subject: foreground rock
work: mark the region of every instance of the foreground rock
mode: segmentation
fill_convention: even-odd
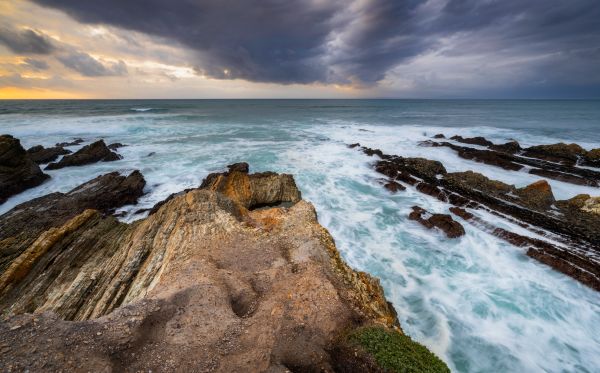
[[[400,332],[394,310],[386,301],[378,281],[367,274],[350,269],[342,260],[329,233],[319,225],[313,205],[302,200],[291,176],[268,173],[249,175],[245,164],[236,164],[227,171],[209,176],[200,188],[173,196],[146,219],[130,224],[124,224],[95,210],[88,209],[53,228],[46,229],[17,256],[12,259],[0,279],[0,306],[10,318],[0,325],[0,345],[7,346],[0,357],[0,366],[12,366],[14,370],[47,371],[257,371],[350,371],[360,355],[375,365],[365,371],[383,371],[375,352],[366,348],[381,335],[358,331],[374,326],[410,347],[388,343],[378,344],[391,354],[407,354],[416,362],[433,361],[443,371],[448,371],[443,363]],[[3,253],[23,239],[18,231],[1,240]],[[343,355],[331,352],[352,348],[355,353]]]
[[[35,163],[40,164],[44,164],[52,162],[56,160],[59,156],[69,154],[72,152],[59,146],[48,148],[39,145],[31,148],[27,150],[28,155]]]
[[[51,163],[45,168],[48,170],[53,170],[71,166],[79,166],[102,161],[103,162],[115,161],[121,159],[121,156],[109,149],[102,139],[96,142],[85,146],[76,152],[72,154],[65,156],[57,163]]]
[[[379,155],[380,159],[374,165],[375,170],[385,175],[392,180],[414,186],[416,190],[440,200],[462,208],[477,209],[485,209],[501,218],[517,224],[533,233],[547,237],[543,240],[519,238],[523,236],[484,224],[477,224],[477,226],[512,243],[519,242],[523,243],[522,247],[527,247],[527,255],[553,267],[558,270],[597,290],[600,290],[600,203],[598,198],[582,195],[566,201],[556,201],[550,186],[544,179],[523,188],[490,179],[481,174],[472,171],[448,173],[439,162],[418,158],[408,158],[384,154],[376,149],[360,148],[367,155]],[[434,226],[422,210],[414,210],[412,215],[414,220],[419,221],[426,226]],[[454,213],[468,221],[472,221],[473,214],[466,210],[464,216],[459,215],[455,210]]]
[[[8,197],[19,193],[25,190],[39,185],[45,181],[49,176],[43,173],[39,167],[29,156],[25,150],[21,145],[19,140],[9,135],[2,135],[0,138],[0,204],[4,203]]]

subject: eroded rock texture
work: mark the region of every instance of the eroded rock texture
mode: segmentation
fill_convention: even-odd
[[[0,204],[4,203],[8,197],[12,196],[25,190],[39,185],[45,181],[49,176],[43,173],[39,167],[29,156],[25,150],[21,145],[19,140],[9,135],[2,135],[0,138]]]
[[[209,176],[200,188],[172,196],[147,218],[132,224],[121,223],[95,209],[79,211],[58,224],[40,229],[35,239],[8,260],[0,280],[0,307],[5,315],[16,315],[0,325],[0,343],[6,347],[0,357],[0,366],[12,366],[15,370],[48,371],[213,371],[226,372],[273,371],[332,371],[329,348],[338,334],[359,325],[375,323],[389,327],[397,326],[396,314],[385,299],[378,281],[367,274],[350,269],[342,260],[329,233],[318,223],[314,207],[301,199],[292,177],[273,173],[249,174],[247,165],[237,164],[227,172]],[[25,239],[16,231],[2,239],[0,249],[3,253]]]

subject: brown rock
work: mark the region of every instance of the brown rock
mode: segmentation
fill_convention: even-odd
[[[483,137],[464,138],[461,136],[454,136],[450,138],[450,139],[458,142],[475,145],[485,146],[489,146],[493,145],[493,143]]]
[[[490,149],[496,151],[510,154],[514,154],[520,151],[521,151],[521,147],[519,143],[516,141],[511,141],[504,144],[498,144],[500,145],[493,144],[489,146]]]
[[[393,193],[397,193],[398,191],[402,191],[406,190],[406,187],[394,181],[388,181],[384,184],[384,188],[385,188],[388,190]]]
[[[549,170],[539,169],[534,168],[529,170],[529,173],[545,177],[552,179],[570,183],[578,185],[584,185],[598,187],[598,181],[577,176],[572,174]]]
[[[45,148],[40,145],[31,148],[27,150],[29,156],[35,163],[39,164],[43,164],[55,161],[60,155],[66,155],[72,152],[68,150],[57,146],[49,148]]]
[[[446,214],[431,214],[425,210],[417,206],[413,206],[412,211],[409,215],[409,219],[417,221],[428,229],[435,227],[443,231],[448,238],[456,238],[464,235],[465,233],[464,229],[461,224],[453,220],[451,216]]]
[[[73,154],[65,156],[57,163],[51,163],[45,168],[48,170],[53,170],[71,166],[79,166],[102,161],[103,162],[115,161],[121,159],[121,156],[111,151],[106,145],[102,139],[96,142],[85,146]]]
[[[31,160],[27,153],[21,145],[19,140],[9,135],[2,135],[0,138],[0,204],[4,203],[8,197],[19,193],[25,190],[39,185],[45,181],[49,176],[43,173],[37,164]]]
[[[583,164],[589,166],[596,167],[600,167],[600,148],[597,148],[586,152],[583,158]]]
[[[521,198],[521,203],[526,206],[540,210],[547,210],[555,201],[551,187],[546,180],[540,180],[529,185],[523,188],[517,189],[514,193]]]
[[[557,144],[533,146],[525,149],[523,153],[524,156],[542,159],[552,162],[559,162],[569,164],[574,164],[578,161],[580,157],[584,156],[586,152],[582,147],[577,144],[572,143],[572,144],[559,143]]]
[[[84,140],[80,138],[77,138],[70,142],[66,142],[58,143],[54,146],[59,147],[66,147],[79,145],[84,142]]]

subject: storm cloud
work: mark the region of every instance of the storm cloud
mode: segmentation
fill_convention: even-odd
[[[488,55],[490,61],[500,58],[527,64],[531,79],[546,79],[558,84],[568,74],[576,74],[582,79],[599,83],[600,3],[596,0],[532,0],[528,1],[516,0],[356,0],[250,0],[244,1],[222,0],[142,0],[89,2],[76,0],[33,0],[38,4],[63,10],[82,23],[110,25],[155,36],[169,43],[176,43],[194,52],[194,59],[188,62],[201,74],[220,79],[241,79],[258,82],[291,83],[348,83],[367,86],[376,84],[385,78],[394,68],[426,54],[439,54],[451,56]],[[28,43],[16,42],[14,38],[1,40],[15,51]],[[577,72],[568,65],[578,66]]]
[[[83,52],[76,51],[57,56],[57,58],[64,66],[76,71],[85,76],[89,77],[125,75],[127,72],[127,68],[124,62],[120,61],[116,63],[110,64],[102,63],[88,54]]]
[[[0,27],[0,44],[4,45],[13,52],[23,54],[37,54],[44,55],[52,53],[55,48],[50,39],[40,32],[29,29],[16,30],[5,27]]]

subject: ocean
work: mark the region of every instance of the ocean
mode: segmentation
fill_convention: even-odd
[[[392,154],[423,157],[441,161],[449,171],[475,170],[489,177],[522,187],[542,178],[523,172],[508,171],[459,158],[452,149],[417,146],[435,134],[481,136],[499,144],[516,138],[523,146],[561,142],[576,142],[588,149],[600,147],[600,101],[484,100],[97,100],[85,101],[53,100],[49,101],[0,101],[0,131],[19,138],[25,148],[40,144],[46,146],[80,137],[88,141],[103,138],[107,144],[118,142],[129,145],[118,150],[124,160],[45,172],[53,176],[48,182],[13,197],[0,207],[0,214],[29,199],[57,191],[65,192],[96,176],[115,170],[126,173],[138,168],[147,180],[146,194],[137,206],[122,207],[124,222],[144,217],[133,212],[153,205],[176,191],[198,186],[208,173],[221,170],[230,163],[248,161],[252,172],[269,171],[292,173],[305,199],[315,204],[320,221],[332,234],[344,259],[353,267],[379,277],[390,301],[394,304],[405,332],[437,353],[456,372],[600,372],[600,295],[588,287],[527,257],[523,248],[517,248],[465,223],[466,236],[452,240],[407,219],[414,204],[433,212],[447,213],[448,205],[410,189],[392,195],[378,183],[380,176],[370,166],[374,159],[346,146],[355,142]],[[548,179],[558,200],[582,193],[600,196],[600,188],[584,187]],[[526,231],[483,211],[474,211],[479,217],[522,234]]]

